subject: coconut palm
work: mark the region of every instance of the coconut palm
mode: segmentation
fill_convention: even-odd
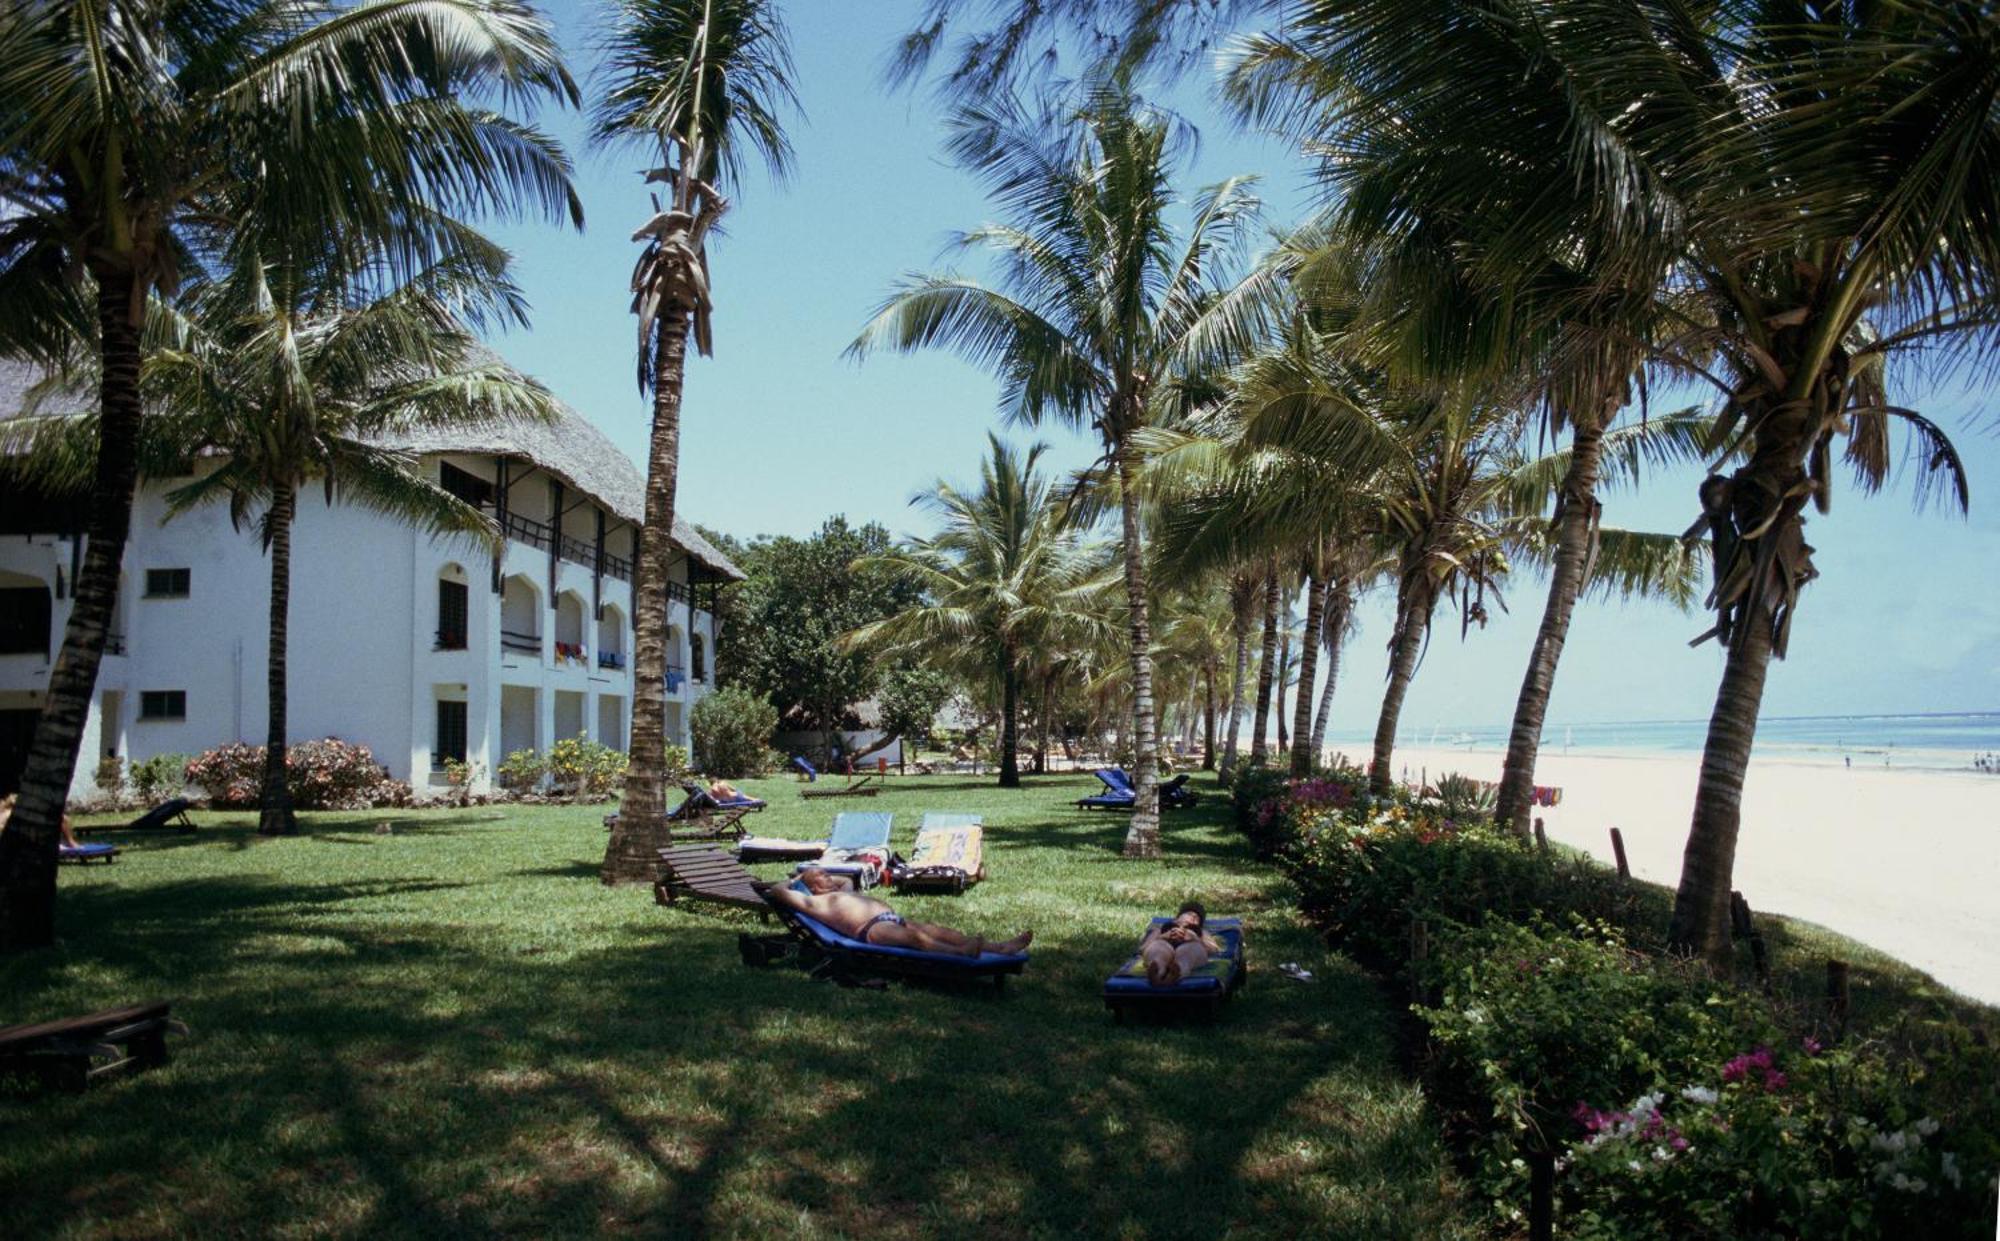
[[[137,477],[143,318],[150,295],[171,290],[228,246],[268,237],[312,237],[331,247],[330,264],[352,274],[385,264],[405,275],[465,248],[463,217],[532,205],[582,223],[565,158],[551,139],[481,102],[577,98],[546,22],[515,0],[360,0],[354,3],[293,3],[288,0],[31,0],[0,7],[0,280],[0,349],[49,356],[63,351],[63,329],[82,325],[95,341],[100,406],[86,555],[9,831],[0,840],[0,948],[42,945],[52,938],[57,829],[110,620]]]
[[[1106,472],[1116,476],[1122,528],[1137,803],[1125,845],[1126,856],[1158,856],[1154,693],[1136,433],[1148,423],[1156,394],[1183,376],[1205,372],[1215,355],[1242,347],[1245,318],[1238,309],[1261,292],[1242,285],[1224,295],[1223,271],[1257,205],[1244,178],[1230,179],[1201,194],[1186,232],[1177,238],[1167,218],[1176,198],[1171,179],[1187,145],[1187,133],[1169,115],[1139,99],[1124,74],[1090,78],[1080,102],[1057,100],[1033,110],[1012,94],[955,110],[949,146],[954,159],[983,178],[1009,219],[960,236],[959,249],[989,251],[999,268],[1000,288],[952,275],[914,277],[885,301],[851,347],[853,354],[943,346],[999,373],[1007,415],[1034,423],[1050,418],[1095,429],[1105,451]]]
[[[167,494],[169,518],[210,502],[227,501],[233,523],[240,525],[259,509],[254,525],[270,560],[267,743],[260,802],[259,832],[272,836],[297,830],[286,782],[288,608],[292,568],[291,531],[301,490],[317,481],[327,494],[444,536],[470,536],[493,544],[500,537],[491,519],[424,476],[417,460],[386,446],[414,429],[445,424],[554,417],[558,407],[546,389],[496,360],[477,343],[473,324],[520,316],[519,296],[504,277],[504,255],[495,251],[478,263],[457,260],[371,297],[355,298],[316,285],[311,274],[264,263],[255,253],[238,253],[224,279],[195,291],[180,312],[161,316],[164,328],[142,370],[141,389],[164,414],[148,448],[179,462],[220,455],[222,464]]]
[[[1166,676],[1179,690],[1179,699],[1186,704],[1189,734],[1196,719],[1202,730],[1204,755],[1202,769],[1214,770],[1217,763],[1217,681],[1237,635],[1232,602],[1226,589],[1198,586],[1173,592],[1164,601],[1158,648]]]
[[[725,194],[753,155],[776,177],[785,174],[792,154],[783,129],[784,113],[797,107],[786,31],[773,0],[618,0],[612,16],[592,132],[598,144],[642,149],[650,164],[644,179],[666,190],[653,198],[654,215],[631,236],[643,247],[631,278],[631,310],[637,317],[637,379],[641,394],[651,394],[652,408],[645,501],[634,587],[634,694],[627,770],[617,825],[607,846],[602,873],[606,883],[651,880],[654,846],[665,816],[665,713],[667,578],[676,495],[683,384],[689,336],[703,357],[712,352],[711,295],[705,242],[729,207]]]
[[[1325,149],[1366,161],[1364,134],[1402,145],[1391,160],[1418,216],[1434,196],[1492,214],[1480,266],[1507,288],[1564,248],[1587,255],[1595,281],[1643,296],[1671,290],[1697,305],[1670,337],[1638,341],[1659,368],[1716,388],[1724,448],[1741,449],[1741,464],[1702,485],[1700,526],[1710,532],[1717,577],[1712,603],[1726,659],[1708,734],[1670,939],[1718,964],[1729,958],[1728,904],[1743,785],[1769,662],[1784,656],[1801,589],[1817,574],[1802,533],[1804,507],[1829,503],[1836,443],[1869,491],[1889,474],[1894,422],[1910,434],[1921,500],[1941,490],[1962,508],[1967,492],[1956,454],[1937,425],[1887,398],[1886,362],[1920,350],[1934,363],[1991,349],[2000,325],[2000,231],[1992,227],[2000,194],[2000,31],[1984,6],[1921,0],[1890,6],[1801,6],[1776,0],[1691,8],[1661,0],[1511,0],[1504,4],[1314,0],[1280,36],[1257,41],[1246,59],[1288,65],[1273,76],[1311,91],[1310,124]],[[1518,158],[1542,192],[1527,199],[1508,189],[1487,202],[1471,177],[1501,182]],[[1464,145],[1480,149],[1476,162],[1452,153]]]
[[[1237,759],[1240,723],[1245,703],[1245,691],[1250,659],[1250,636],[1255,619],[1258,582],[1252,573],[1239,567],[1230,574],[1228,593],[1234,649],[1234,659],[1224,753],[1219,777],[1225,785],[1232,779]]]
[[[1000,691],[1000,787],[1019,787],[1019,713],[1022,682],[1038,650],[1062,649],[1087,636],[1094,626],[1088,603],[1111,585],[1100,556],[1066,521],[1047,479],[1036,467],[1046,447],[1038,444],[1022,455],[991,434],[978,489],[967,492],[942,481],[917,500],[941,518],[945,527],[937,536],[915,539],[889,553],[865,558],[860,564],[900,575],[925,593],[923,603],[845,634],[844,642],[910,658],[977,682],[996,682]]]

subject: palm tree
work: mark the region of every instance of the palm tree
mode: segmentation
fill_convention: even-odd
[[[666,198],[653,197],[654,214],[631,238],[644,245],[631,279],[632,311],[637,317],[637,381],[653,401],[645,502],[634,588],[634,692],[628,765],[618,821],[604,855],[603,878],[608,884],[652,878],[654,849],[665,811],[665,711],[667,578],[676,495],[683,382],[689,333],[700,355],[711,354],[711,291],[704,244],[729,206],[723,194],[754,153],[775,177],[787,172],[792,154],[783,130],[783,113],[797,107],[787,35],[773,0],[618,0],[605,53],[604,84],[593,112],[593,136],[599,144],[640,147],[656,165],[645,172],[645,182],[665,185]]]
[[[260,508],[257,531],[270,558],[267,743],[260,802],[259,832],[273,836],[297,831],[286,782],[288,609],[292,566],[291,533],[300,489],[318,480],[327,494],[424,528],[436,536],[463,535],[494,543],[500,537],[491,519],[423,476],[415,459],[384,445],[417,427],[555,416],[557,406],[546,390],[485,353],[473,333],[473,324],[521,318],[522,303],[504,275],[505,255],[495,249],[480,262],[454,261],[373,296],[357,298],[317,285],[313,273],[264,262],[255,252],[236,254],[224,280],[195,290],[179,313],[161,315],[165,329],[150,350],[140,383],[153,407],[169,411],[148,431],[148,453],[180,463],[219,454],[224,463],[167,494],[169,518],[212,501],[227,500],[235,525]]]
[[[1226,590],[1198,586],[1169,594],[1163,608],[1158,649],[1169,679],[1176,683],[1187,706],[1189,722],[1199,719],[1203,734],[1204,749],[1203,770],[1214,770],[1217,762],[1216,742],[1218,702],[1216,684],[1222,672],[1223,662],[1237,636],[1232,602]]]
[[[1228,593],[1234,643],[1234,661],[1226,731],[1227,740],[1220,772],[1221,781],[1226,785],[1233,775],[1237,758],[1240,723],[1245,704],[1244,699],[1250,659],[1250,634],[1254,623],[1258,582],[1247,569],[1239,568],[1230,574]]]
[[[999,373],[1007,414],[1035,424],[1048,417],[1096,429],[1118,488],[1126,591],[1137,804],[1125,844],[1127,857],[1159,855],[1154,691],[1136,433],[1147,424],[1156,393],[1243,343],[1241,306],[1262,291],[1240,285],[1223,297],[1222,269],[1257,205],[1244,178],[1230,179],[1202,193],[1186,235],[1177,239],[1166,217],[1175,200],[1171,179],[1188,139],[1172,117],[1137,98],[1124,74],[1092,77],[1080,103],[1053,103],[1034,114],[1014,95],[956,109],[949,148],[957,161],[984,178],[1012,222],[988,225],[959,237],[961,250],[986,249],[997,259],[1003,288],[945,274],[912,278],[882,305],[851,347],[853,354],[943,346]]]
[[[50,356],[62,351],[61,327],[87,325],[98,361],[100,443],[91,490],[88,548],[8,833],[0,837],[0,949],[40,946],[53,938],[57,830],[110,621],[137,478],[143,321],[148,298],[198,273],[205,258],[266,237],[312,237],[334,248],[330,263],[350,275],[385,263],[406,274],[465,249],[463,219],[487,210],[517,211],[526,201],[582,224],[565,157],[541,132],[479,103],[489,97],[524,106],[545,95],[574,103],[577,94],[545,21],[513,0],[367,0],[308,6],[276,0],[122,0],[118,3],[15,3],[0,9],[0,260],[0,350]]]
[[[1530,276],[1552,252],[1585,253],[1596,279],[1642,297],[1675,290],[1699,305],[1668,338],[1637,342],[1658,368],[1717,389],[1722,453],[1740,449],[1743,463],[1702,485],[1700,527],[1710,532],[1716,569],[1714,629],[1727,653],[1706,743],[1670,940],[1720,965],[1729,959],[1729,894],[1744,782],[1769,662],[1784,656],[1801,588],[1817,574],[1802,534],[1805,506],[1829,503],[1836,439],[1867,490],[1880,486],[1890,469],[1892,421],[1909,430],[1922,483],[1939,481],[1961,508],[1967,492],[1956,454],[1937,425],[1886,397],[1886,362],[1920,350],[1932,361],[1991,349],[2000,312],[2000,231],[1992,227],[2000,150],[2000,33],[1983,6],[1920,0],[1889,6],[1801,6],[1776,0],[1691,8],[1661,0],[1606,0],[1583,14],[1557,0],[1515,0],[1498,13],[1487,4],[1321,0],[1281,37],[1259,41],[1249,57],[1294,65],[1277,76],[1315,88],[1309,125],[1343,160],[1356,154],[1346,138],[1398,128],[1418,139],[1396,166],[1419,216],[1433,191],[1488,215],[1492,249],[1475,257],[1487,271]],[[1467,161],[1424,157],[1459,144],[1481,148],[1483,177],[1522,157],[1542,192],[1530,201],[1503,191],[1489,203],[1465,184]]]
[[[924,602],[850,632],[842,641],[907,656],[974,682],[997,682],[1000,693],[1000,787],[1019,787],[1019,709],[1023,676],[1038,653],[1063,649],[1087,637],[1093,626],[1087,604],[1109,586],[1099,554],[1065,523],[1063,508],[1036,466],[1046,447],[1038,444],[1022,455],[991,434],[978,490],[967,493],[943,481],[917,500],[943,519],[944,530],[858,564],[895,573],[923,591]]]

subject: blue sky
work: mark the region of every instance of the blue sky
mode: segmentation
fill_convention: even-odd
[[[970,478],[995,415],[995,384],[947,354],[850,362],[841,353],[899,274],[939,268],[947,236],[991,217],[979,186],[941,159],[941,109],[927,92],[888,92],[880,68],[919,0],[795,0],[787,6],[805,118],[791,128],[798,168],[781,186],[753,174],[736,194],[725,237],[710,246],[716,302],[714,357],[689,363],[678,508],[690,519],[738,535],[808,533],[833,512],[911,532],[923,521],[907,500],[936,477]],[[2000,506],[2000,424],[1990,392],[1944,387],[1906,386],[1899,396],[1936,417],[1954,434],[1972,476],[1973,514],[1915,513],[1900,484],[1873,498],[1845,486],[1807,531],[1822,577],[1806,590],[1787,662],[1773,669],[1764,703],[1766,715],[2000,710]],[[576,152],[588,222],[582,236],[538,222],[497,227],[533,306],[534,326],[495,342],[643,462],[648,409],[633,384],[633,325],[624,293],[636,247],[626,238],[650,213],[635,152],[588,152],[579,114],[550,112],[541,119]],[[1685,646],[1708,622],[1660,604],[1590,602],[1577,611],[1549,722],[1706,718],[1721,668],[1715,645]],[[1497,724],[1509,717],[1546,588],[1524,573],[1506,595],[1511,610],[1460,643],[1456,614],[1444,609],[1404,715],[1406,739],[1428,736],[1434,726]],[[1303,163],[1284,144],[1231,130],[1196,79],[1170,99],[1200,126],[1203,141],[1183,184],[1190,189],[1232,173],[1259,173],[1271,223],[1294,220],[1307,204]],[[1348,652],[1332,725],[1337,732],[1371,728],[1386,664],[1387,601],[1375,601]],[[1694,516],[1695,471],[1605,497],[1606,523],[1678,531]],[[579,77],[591,71],[595,5],[574,0],[548,2]],[[1008,434],[1051,442],[1058,466],[1082,465],[1094,455],[1090,443],[1057,427]]]

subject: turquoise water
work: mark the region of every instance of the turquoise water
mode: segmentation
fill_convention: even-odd
[[[2000,712],[1792,717],[1765,717],[1760,721],[1754,753],[1759,758],[1913,768],[1972,770],[1978,756],[2000,754]],[[1705,740],[1707,720],[1550,723],[1543,732],[1544,753],[1643,755],[1700,753]],[[1505,748],[1508,730],[1506,724],[1471,727],[1409,723],[1399,732],[1399,746],[1480,749]],[[1358,733],[1328,737],[1328,747],[1364,753],[1372,737]]]

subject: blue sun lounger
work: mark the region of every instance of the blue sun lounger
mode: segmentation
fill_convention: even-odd
[[[1137,949],[1123,965],[1105,980],[1102,997],[1116,1020],[1123,1021],[1128,1012],[1147,1012],[1169,1015],[1199,1014],[1213,1018],[1244,984],[1248,970],[1240,918],[1210,917],[1205,929],[1224,949],[1199,970],[1169,987],[1155,987],[1148,981]],[[1153,918],[1150,927],[1158,927],[1172,921],[1168,917]]]
[[[997,990],[1003,989],[1006,976],[1020,974],[1031,959],[1027,953],[1003,954],[990,951],[971,957],[866,942],[847,936],[813,917],[772,902],[772,908],[789,933],[783,936],[739,935],[739,951],[746,965],[761,966],[788,960],[801,966],[813,977],[830,979],[846,987],[872,980],[917,978],[953,982],[993,981]]]
[[[849,878],[859,890],[880,883],[886,869],[894,816],[893,812],[844,812],[836,815],[825,849],[816,859],[802,862],[794,871],[815,867]],[[880,865],[862,860],[856,855],[872,852],[881,854]]]
[[[102,842],[86,842],[75,846],[64,844],[59,846],[59,861],[86,864],[96,861],[110,862],[114,861],[119,851],[117,846]]]
[[[1133,809],[1136,803],[1136,793],[1126,773],[1116,768],[1104,768],[1092,772],[1104,787],[1103,793],[1079,799],[1076,804],[1081,809]]]

